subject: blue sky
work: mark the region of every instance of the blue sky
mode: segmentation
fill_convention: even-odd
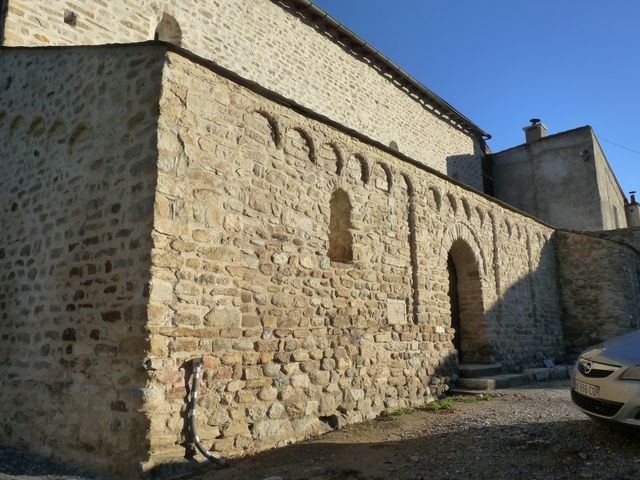
[[[625,192],[640,189],[640,38],[640,0],[629,0],[315,0],[316,4],[363,38],[493,136],[488,144],[495,152],[524,142],[522,129],[532,117],[542,118],[550,134],[589,124],[593,127]],[[608,142],[613,142],[639,153],[634,153]]]

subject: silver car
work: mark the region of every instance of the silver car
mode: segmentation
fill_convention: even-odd
[[[584,412],[592,417],[633,426],[640,427],[640,330],[638,330],[610,340],[585,350],[581,355],[572,371],[571,392],[573,402]]]

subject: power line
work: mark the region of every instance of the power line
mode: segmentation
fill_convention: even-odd
[[[599,136],[599,139],[603,141],[621,148],[633,153],[640,155],[640,151],[635,150],[625,146],[609,140]]]

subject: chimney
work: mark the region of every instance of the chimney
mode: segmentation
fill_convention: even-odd
[[[530,119],[531,125],[522,128],[525,133],[526,143],[529,144],[539,140],[546,136],[547,129],[545,125],[541,123],[541,120],[536,118]]]
[[[628,227],[640,227],[640,206],[636,200],[635,193],[637,192],[633,191],[630,194],[630,200],[629,204],[625,206]]]

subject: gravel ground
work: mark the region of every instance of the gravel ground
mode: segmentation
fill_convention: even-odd
[[[615,428],[590,420],[576,409],[570,401],[567,381],[555,381],[522,388],[498,391],[496,396],[487,401],[480,401],[473,397],[467,397],[453,402],[454,410],[423,411],[388,417],[348,427],[305,442],[235,461],[230,468],[219,470],[202,464],[198,473],[177,476],[177,471],[157,472],[156,478],[177,478],[193,480],[303,480],[363,480],[386,479],[428,480],[460,479],[586,479],[636,480],[640,478],[640,432]],[[0,480],[93,480],[98,478],[80,474],[13,451],[0,449]]]

